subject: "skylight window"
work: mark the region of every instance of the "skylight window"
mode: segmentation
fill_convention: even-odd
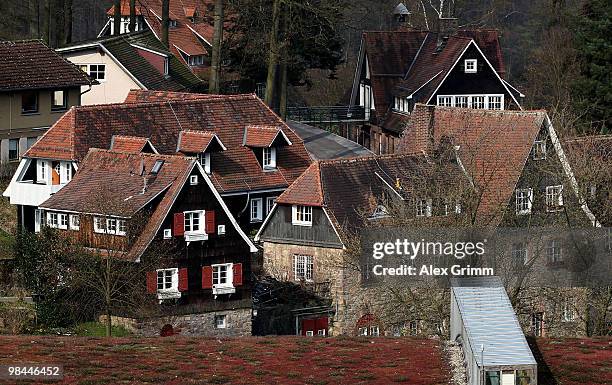
[[[154,165],[151,171],[151,174],[158,174],[162,167],[164,163],[164,160],[157,160]]]

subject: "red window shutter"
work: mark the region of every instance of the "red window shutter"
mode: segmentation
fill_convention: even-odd
[[[179,277],[178,287],[179,291],[183,292],[188,290],[188,273],[187,268],[180,268],[178,274],[179,272]]]
[[[173,232],[175,237],[183,236],[184,234],[184,223],[185,219],[184,217],[184,213],[175,213],[174,216],[174,221]]]
[[[157,273],[156,271],[146,272],[146,279],[147,293],[153,294],[157,293]]]
[[[205,289],[211,289],[212,287],[212,283],[213,275],[212,266],[203,266],[202,269],[202,288]]]
[[[237,264],[233,264],[233,285],[236,286],[241,286],[243,283],[242,269],[242,265],[243,264],[239,263]]]
[[[213,210],[207,210],[205,213],[205,232],[208,234],[214,234],[215,232],[215,225],[216,227],[215,220],[215,211]]]

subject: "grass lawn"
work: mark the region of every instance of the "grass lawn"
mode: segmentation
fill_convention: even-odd
[[[0,228],[0,259],[11,258],[12,256],[15,239],[13,235],[9,234]]]
[[[538,362],[540,377],[538,381],[538,385],[581,385],[612,384],[612,338],[592,338],[588,339],[570,338],[538,338],[537,344],[545,363]],[[542,375],[543,372],[551,372],[548,376]]]
[[[87,337],[104,337],[106,334],[106,327],[104,324],[97,322],[89,322],[80,324],[75,328],[75,332],[78,336]],[[112,335],[115,337],[126,337],[132,334],[129,331],[122,327],[118,326],[112,326]]]
[[[438,340],[409,338],[343,338],[267,337],[226,338],[159,337],[155,338],[113,338],[30,336],[0,336],[0,364],[31,362],[63,364],[65,380],[53,383],[70,384],[214,384],[250,385],[255,384],[309,385],[360,384],[389,385],[395,384],[436,385],[449,384],[449,368],[441,356],[442,350]]]

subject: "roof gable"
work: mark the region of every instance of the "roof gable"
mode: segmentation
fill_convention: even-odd
[[[290,145],[292,144],[288,137],[283,132],[279,127],[269,126],[255,126],[251,125],[246,127],[245,126],[243,144],[245,146],[259,148],[266,147]]]
[[[215,133],[206,131],[198,131],[186,130],[180,132],[177,148],[177,152],[188,154],[196,154],[203,153],[208,150],[211,146],[217,150],[225,151],[227,149]]]
[[[148,138],[130,136],[114,135],[111,140],[110,150],[118,152],[124,152],[131,153],[135,154],[143,152],[154,153],[158,153],[153,146],[149,141]]]

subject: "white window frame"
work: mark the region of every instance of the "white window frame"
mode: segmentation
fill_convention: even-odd
[[[82,70],[86,67],[86,73],[92,78],[99,81],[100,82],[104,82],[107,80],[106,77],[106,64],[99,64],[93,63],[91,64],[80,64],[76,66],[79,66]],[[95,77],[92,73],[92,67],[95,66]],[[101,73],[102,77],[100,79],[100,75]]]
[[[534,143],[532,158],[535,160],[545,160],[547,155],[546,140],[544,139],[542,140],[536,140]]]
[[[205,228],[204,224],[205,218],[205,210],[193,210],[191,211],[187,211],[183,212],[184,216],[184,232],[186,235],[195,234],[205,234]],[[193,219],[197,216],[198,218],[198,229],[194,231],[194,226]]]
[[[80,216],[77,214],[70,214],[69,217],[69,222],[70,230],[74,230],[76,231],[80,229]]]
[[[573,304],[573,300],[569,298],[567,298],[564,302],[562,311],[563,313],[563,321],[566,322],[572,322],[576,320],[576,313]]]
[[[94,225],[94,232],[97,233],[105,234],[106,232],[106,221],[104,217],[96,216],[95,215],[93,219]]]
[[[250,222],[252,223],[261,222],[263,219],[263,199],[261,198],[252,198],[250,204]]]
[[[114,235],[123,236],[127,235],[126,234],[126,222],[124,219],[112,218],[107,218],[106,221],[106,233]]]
[[[504,106],[505,98],[504,94],[464,94],[460,95],[438,95],[436,101],[438,106],[455,107],[479,109],[504,110]],[[497,104],[499,108],[493,108],[493,103]],[[465,98],[467,98],[467,107],[465,103]]]
[[[465,59],[464,64],[464,72],[467,73],[477,73],[477,59]]]
[[[370,336],[376,337],[380,336],[380,329],[378,325],[373,325],[369,327]]]
[[[227,315],[224,314],[214,315],[215,327],[217,329],[223,329],[227,328]],[[218,322],[221,321],[223,322]]]
[[[274,170],[277,168],[276,155],[276,148],[274,147],[264,147],[262,153],[262,161],[263,169],[266,170]]]
[[[271,197],[267,197],[266,200],[266,215],[269,214],[273,207],[275,203],[278,196],[275,196]]]
[[[50,162],[47,160],[37,159],[37,183],[40,184],[49,184],[50,182],[50,177],[49,179],[50,173]]]
[[[294,272],[294,280],[299,281],[313,282],[314,276],[314,259],[312,255],[294,254],[293,258]]]
[[[68,98],[67,91],[64,89],[58,89],[56,90],[52,90],[51,93],[51,110],[54,111],[62,111],[67,109],[68,105]],[[56,97],[58,93],[61,93],[61,104],[56,104]]]
[[[447,107],[452,107],[453,105],[453,96],[438,95],[437,100],[437,104],[438,106]]]
[[[217,228],[217,234],[220,235],[225,235],[226,233],[226,226],[224,225],[218,225]]]
[[[416,217],[431,217],[432,215],[432,199],[430,198],[419,198],[418,200],[417,198],[415,205],[416,213]]]
[[[311,227],[313,223],[313,206],[297,205],[292,205],[292,225]]]
[[[47,212],[46,215],[46,222],[48,227],[53,228],[58,228],[59,224],[59,220],[58,213],[56,212]]]
[[[164,229],[163,232],[163,239],[171,239],[172,237],[172,230],[170,229]]]
[[[65,184],[71,181],[72,177],[72,164],[69,162],[60,162],[59,164],[60,170],[59,174],[60,178],[60,184]]]
[[[552,186],[546,186],[546,208],[547,212],[556,212],[562,210],[563,206],[563,185],[556,185]]]
[[[198,185],[198,175],[190,175],[189,179],[190,185],[195,186],[193,185]]]
[[[168,268],[166,269],[160,269],[156,270],[157,275],[156,278],[156,287],[158,293],[178,293],[179,291],[178,287],[179,281],[178,272],[178,268]],[[159,288],[160,283],[160,279],[162,277],[161,283],[163,287]],[[169,282],[170,286],[166,287]],[[163,275],[160,277],[160,273]],[[171,274],[165,274],[169,272]]]
[[[551,239],[547,241],[546,248],[546,253],[547,261],[551,263],[557,263],[563,261],[563,250],[562,246],[559,241],[560,240],[555,239]]]
[[[234,288],[233,281],[233,263],[226,263],[222,264],[214,264],[211,266],[212,270],[212,281],[213,289],[222,288]],[[220,282],[220,269],[226,268],[226,282]],[[218,283],[215,283],[215,279],[217,279]]]
[[[532,210],[533,198],[533,190],[530,188],[526,188],[522,189],[515,189],[515,209],[517,215],[525,215],[530,214]],[[526,197],[522,194],[526,193]],[[528,199],[525,203],[524,199]]]

